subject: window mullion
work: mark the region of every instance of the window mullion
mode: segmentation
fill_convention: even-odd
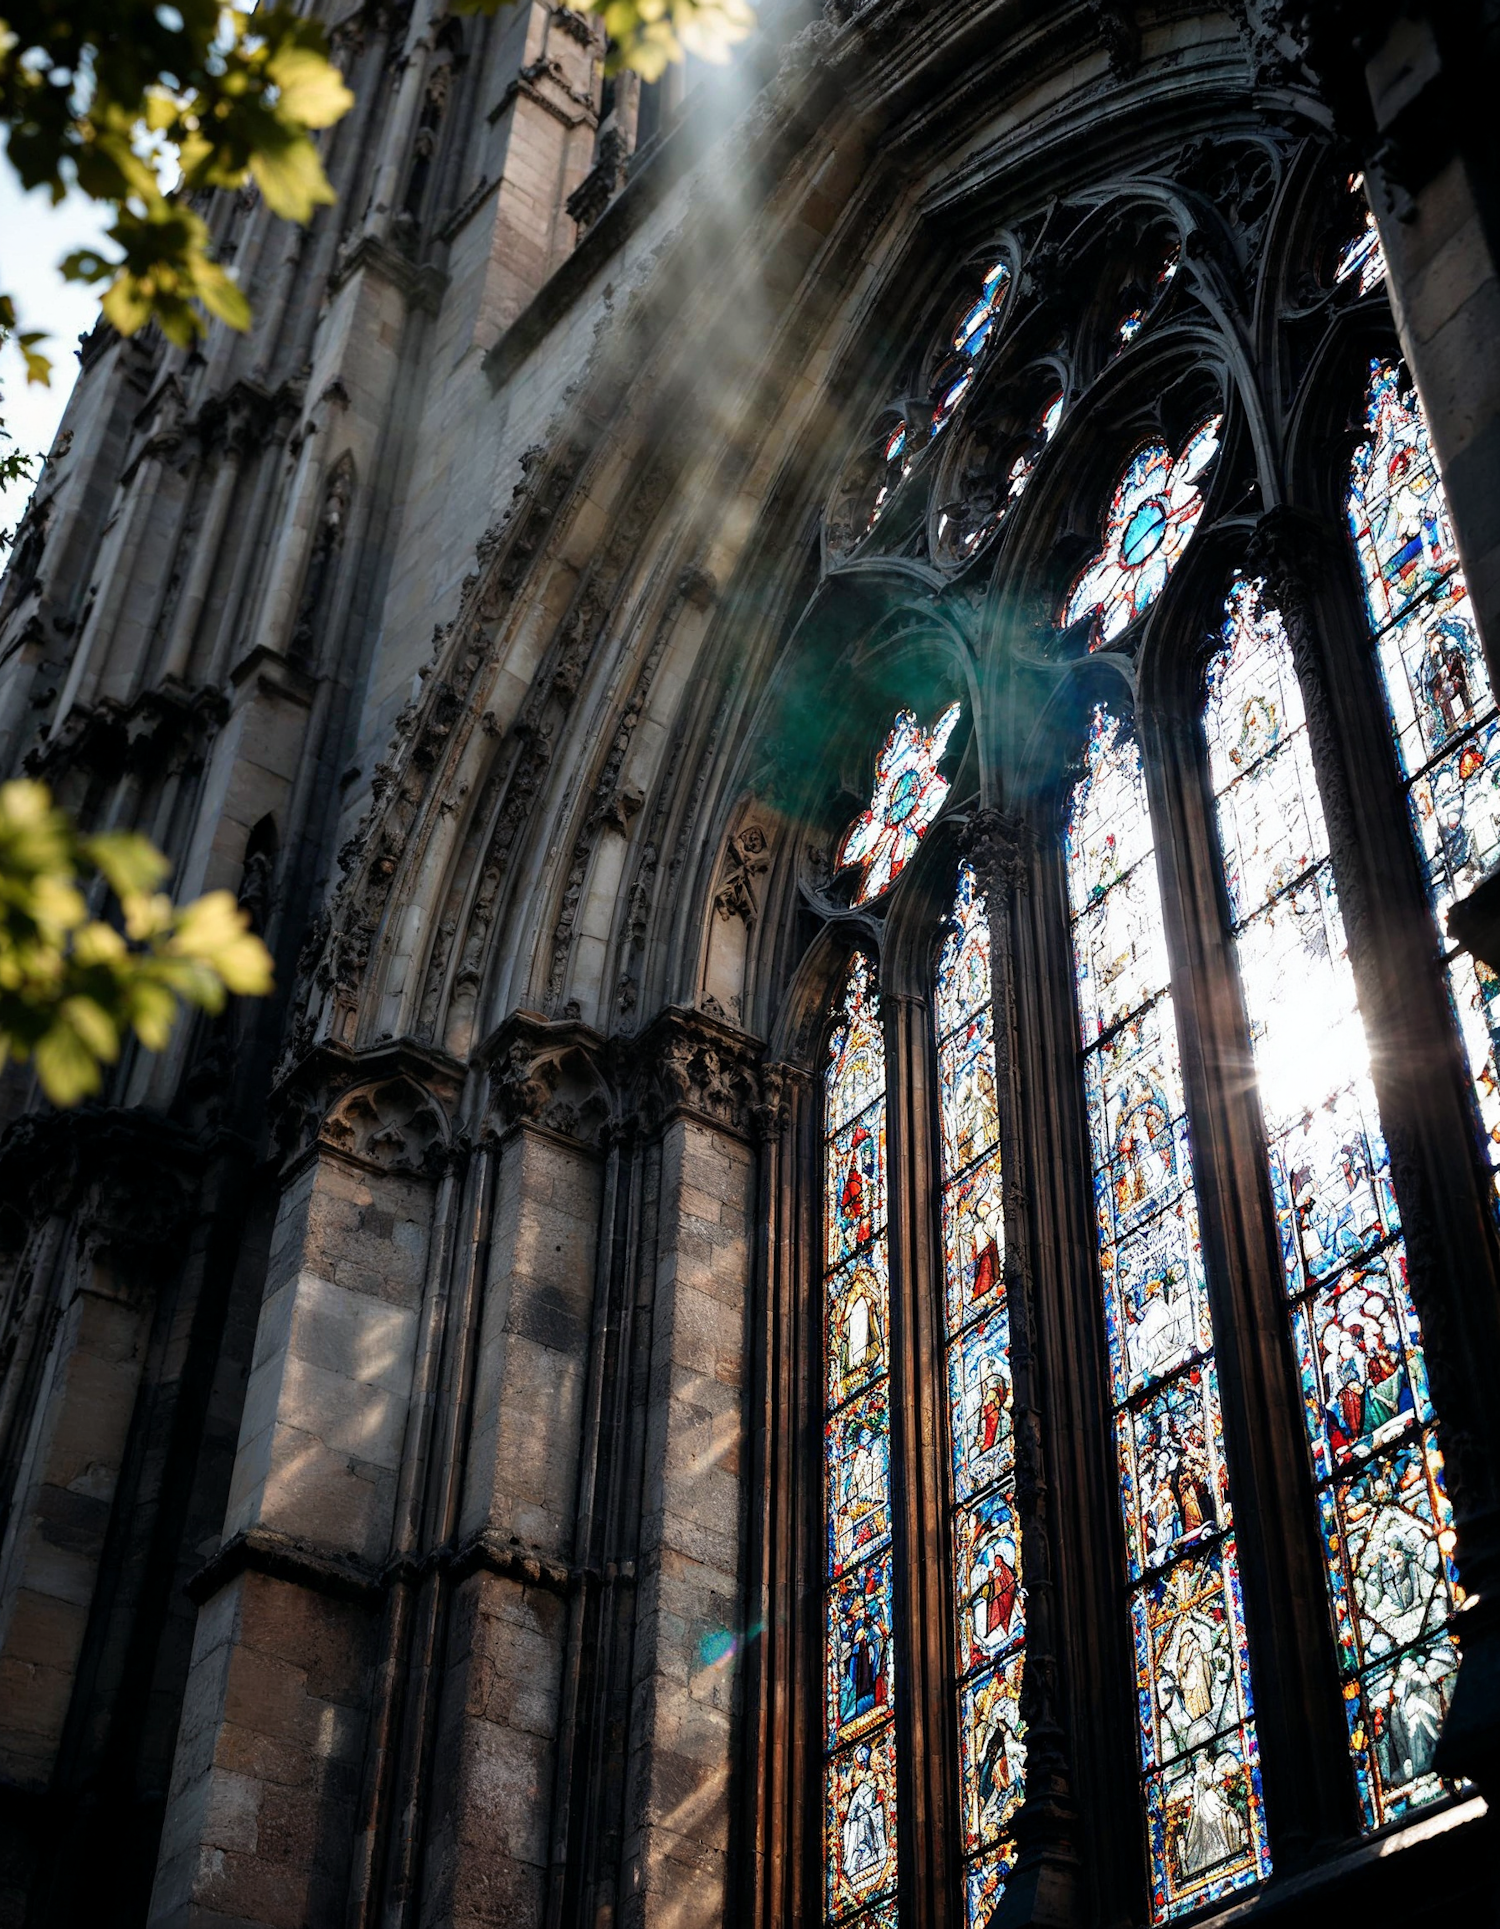
[[[959,1825],[948,1767],[955,1751],[949,1688],[952,1664],[951,1616],[947,1601],[948,1543],[944,1426],[937,1394],[942,1382],[941,1335],[936,1321],[932,1282],[942,1276],[932,1205],[941,1183],[930,1128],[934,1105],[929,1059],[929,1015],[924,1001],[887,993],[882,1002],[886,1025],[891,1201],[889,1238],[892,1308],[893,1502],[901,1583],[897,1608],[903,1664],[896,1708],[902,1732],[903,1906],[912,1922],[935,1925],[962,1923],[952,1849]]]

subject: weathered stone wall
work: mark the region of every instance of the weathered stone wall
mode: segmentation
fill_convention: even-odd
[[[828,909],[826,833],[865,776],[821,747],[868,665],[855,646],[898,603],[906,639],[974,632],[995,618],[985,583],[944,579],[916,523],[859,582],[827,545],[824,516],[847,452],[895,381],[926,393],[909,353],[962,268],[1013,217],[1039,243],[1054,204],[1151,165],[1218,240],[1186,258],[1252,337],[1254,266],[1230,261],[1252,221],[1210,212],[1205,154],[1231,137],[1333,169],[1330,129],[1368,164],[1401,337],[1424,394],[1489,645],[1500,633],[1494,179],[1483,153],[1402,118],[1431,62],[1420,32],[1338,67],[1272,9],[965,0],[910,6],[783,8],[722,82],[697,85],[649,159],[597,158],[599,23],[542,0],[459,21],[420,1],[406,15],[349,18],[336,37],[360,104],[328,142],[340,206],[293,233],[248,197],[214,215],[259,316],[246,339],[215,326],[199,354],[96,337],[0,600],[0,765],[25,760],[92,821],[140,825],[172,852],[178,891],[238,890],[277,955],[281,997],[123,1060],[98,1114],[171,1151],[190,1230],[156,1225],[138,1151],[101,1245],[77,1184],[30,1176],[0,1320],[0,1926],[118,1918],[179,1929],[711,1929],[736,1917],[793,1922],[818,1904],[805,1830],[820,1714],[797,1701],[821,1558],[795,1516],[813,1481],[797,1252],[811,1248],[810,1141],[783,1147],[772,1254],[763,1135],[784,1123],[761,1035],[807,1076],[828,949],[870,932]],[[69,1884],[102,1809],[140,1838],[115,1898]],[[1052,483],[1058,543],[1009,596],[1019,639],[1084,536]],[[1048,238],[1028,262],[1025,296],[1104,325]],[[986,758],[1011,755],[1034,685],[995,702]],[[800,748],[776,765],[766,718],[792,688]],[[825,684],[796,682],[842,624],[854,652]],[[780,1561],[774,1635],[745,1606]],[[1267,430],[1255,506],[1283,482]],[[749,1485],[776,1462],[780,1515]],[[933,1887],[915,1912],[941,1922],[953,1898]],[[1433,155],[1415,174],[1378,135]],[[36,1095],[12,1077],[3,1102],[26,1115]],[[13,1172],[34,1120],[0,1147]]]

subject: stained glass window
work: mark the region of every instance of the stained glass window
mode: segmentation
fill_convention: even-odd
[[[951,352],[946,355],[938,371],[932,390],[933,414],[930,432],[935,438],[947,424],[972,383],[979,360],[991,342],[1011,280],[1010,269],[1004,261],[997,262],[986,272],[978,295],[962,315],[951,338]]]
[[[873,965],[863,953],[853,959],[824,1077],[824,1409],[826,1538],[824,1851],[826,1920],[871,1929],[896,1929],[896,1741],[893,1718],[895,1665],[890,1448],[885,1060]]]
[[[936,987],[945,1287],[944,1327],[951,1442],[961,1833],[968,1929],[984,1929],[1015,1858],[1010,1829],[1024,1790],[1025,1731],[1020,1712],[1025,1616],[1015,1495],[1009,1314],[1003,1277],[1004,1238],[989,927],[986,905],[971,867],[960,870],[951,928],[940,959]]]
[[[909,446],[910,438],[906,422],[900,421],[885,434],[880,453],[879,485],[869,515],[867,528],[873,528],[900,482],[910,473],[912,458]]]
[[[1023,445],[1017,450],[1013,441],[1004,452],[1012,456],[1008,464],[1002,460],[992,469],[987,459],[969,476],[963,499],[941,512],[937,529],[938,545],[959,558],[969,558],[1001,525],[1014,502],[1021,496],[1061,418],[1065,400],[1063,391],[1051,395],[1038,414]]]
[[[937,768],[962,711],[957,702],[943,712],[930,732],[924,731],[914,711],[899,711],[878,757],[870,806],[852,823],[837,852],[835,871],[858,866],[862,870],[852,900],[856,905],[871,902],[889,889],[911,858],[942,805],[949,788],[948,781]]]
[[[1356,279],[1360,295],[1368,293],[1385,278],[1386,268],[1381,244],[1373,215],[1366,204],[1363,208],[1363,218],[1357,234],[1342,248],[1335,267],[1334,277],[1336,284]],[[1350,192],[1363,204],[1363,175],[1354,175],[1349,182]]]
[[[1446,914],[1500,858],[1500,717],[1458,557],[1447,505],[1417,396],[1393,363],[1374,359],[1370,365],[1365,414],[1368,438],[1354,453],[1346,507],[1365,587],[1367,611],[1454,1008],[1470,1067],[1487,1161],[1493,1172],[1500,1167],[1500,980],[1490,968],[1452,946],[1446,935]]]
[[[1154,1921],[1166,1920],[1266,1877],[1270,1867],[1239,1574],[1184,1094],[1149,811],[1138,747],[1126,723],[1100,705],[1093,715],[1082,778],[1073,791],[1066,844],[1074,958],[1127,1565],[1128,1610],[1133,1639]]]
[[[1180,264],[1180,250],[1175,244],[1161,262],[1146,299],[1123,314],[1116,327],[1116,354],[1129,346],[1140,334],[1152,310],[1175,278]]]
[[[1101,550],[1076,579],[1059,614],[1060,627],[1092,617],[1091,648],[1097,648],[1113,640],[1157,598],[1181,556],[1204,509],[1202,481],[1218,451],[1221,415],[1201,422],[1175,457],[1163,443],[1148,444],[1135,452],[1118,481],[1105,516]]]
[[[1239,580],[1227,600],[1220,646],[1209,666],[1204,717],[1234,944],[1251,1033],[1308,1441],[1319,1491],[1320,1525],[1354,1761],[1366,1826],[1377,1827],[1441,1791],[1429,1765],[1458,1660],[1448,1622],[1457,1600],[1450,1522],[1401,1234],[1300,696],[1282,620],[1254,582]]]

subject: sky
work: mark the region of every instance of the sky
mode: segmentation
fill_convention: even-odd
[[[73,249],[101,243],[105,222],[102,212],[81,195],[74,194],[54,209],[44,189],[24,196],[7,162],[0,156],[0,288],[15,299],[20,330],[45,329],[51,340],[37,346],[54,362],[50,388],[27,384],[19,353],[12,345],[0,351],[1,412],[18,448],[34,454],[48,450],[79,369],[74,351],[79,337],[92,327],[101,290],[63,281],[56,264]],[[23,483],[0,490],[0,529],[14,529],[29,498],[32,485]]]

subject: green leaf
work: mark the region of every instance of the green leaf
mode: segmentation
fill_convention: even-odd
[[[264,149],[251,157],[250,166],[252,175],[273,212],[300,223],[308,222],[318,205],[334,203],[337,198],[325,175],[318,152],[310,138],[304,135],[290,140],[277,150]]]
[[[28,385],[50,386],[52,366],[50,359],[36,350],[35,344],[47,339],[44,331],[31,331],[15,337],[24,361]]]
[[[336,67],[322,54],[308,47],[291,46],[275,54],[267,63],[267,71],[279,90],[280,113],[309,128],[323,128],[333,124],[354,105],[354,98]]]
[[[154,891],[171,869],[168,861],[147,838],[137,832],[108,832],[83,840],[83,853],[93,862],[117,896],[123,897],[130,893]]]
[[[119,1034],[114,1020],[95,999],[80,995],[66,998],[59,1007],[59,1016],[69,1024],[95,1059],[112,1063],[117,1059],[119,1050]]]
[[[101,299],[101,309],[106,319],[124,336],[131,336],[152,320],[157,308],[153,289],[138,276],[122,271]],[[164,330],[174,341],[177,335],[164,324]]]
[[[207,309],[230,327],[242,332],[249,329],[252,319],[251,304],[241,288],[219,264],[205,258],[196,263],[195,284],[198,295]]]
[[[37,1074],[46,1095],[58,1106],[69,1107],[98,1090],[102,1081],[98,1064],[76,1032],[60,1018],[37,1043],[34,1053]]]

